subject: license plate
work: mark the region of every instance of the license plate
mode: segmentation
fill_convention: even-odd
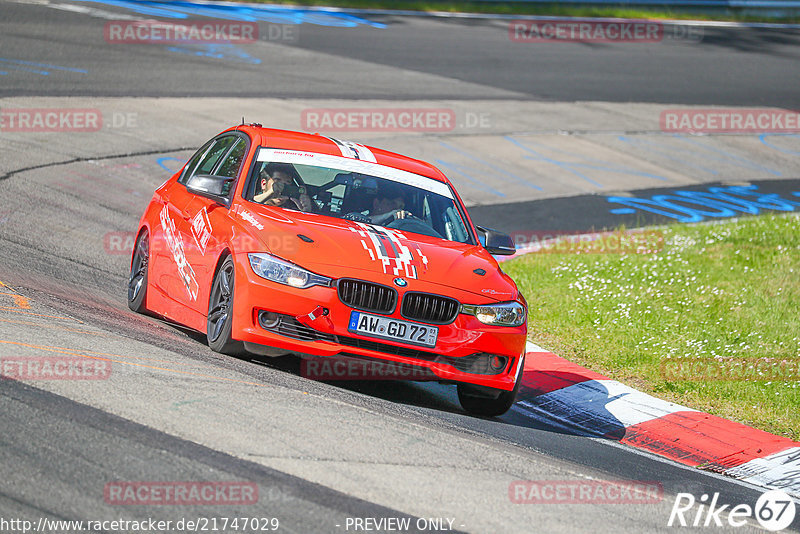
[[[429,347],[435,347],[438,335],[438,328],[364,313],[353,311],[351,315],[348,330],[362,335]]]

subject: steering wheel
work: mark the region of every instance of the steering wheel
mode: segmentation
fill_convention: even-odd
[[[427,222],[413,215],[400,219],[395,219],[386,225],[387,228],[391,228],[403,231],[407,231],[438,238],[443,238],[441,234],[430,226]]]
[[[367,223],[371,223],[371,219],[367,216],[359,212],[351,212],[341,217],[344,219],[354,221]]]
[[[387,226],[395,222],[407,220],[408,221],[413,220],[424,221],[415,216],[410,212],[402,208],[400,209],[396,209],[380,215],[380,218],[374,221],[377,225],[385,225]],[[402,214],[404,215],[402,217],[398,216]]]
[[[394,215],[394,221],[401,220],[415,220],[425,222],[420,218],[408,211],[403,209],[398,209],[400,210],[395,210]],[[405,214],[401,217],[399,217],[400,214]]]

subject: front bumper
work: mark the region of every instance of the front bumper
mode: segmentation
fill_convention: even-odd
[[[308,355],[327,357],[335,356],[389,362],[425,372],[409,374],[411,380],[434,380],[472,384],[510,391],[514,386],[520,360],[525,348],[527,326],[505,327],[485,325],[472,316],[460,313],[451,324],[437,325],[439,333],[436,345],[433,349],[364,336],[347,330],[352,309],[340,301],[336,288],[316,286],[305,289],[299,289],[268,281],[255,274],[250,267],[246,254],[235,254],[236,271],[234,293],[235,301],[232,335],[234,339]],[[279,328],[265,328],[259,321],[259,314],[264,311],[280,313],[286,322]],[[483,355],[498,355],[506,361],[499,372],[486,367]],[[400,314],[398,305],[393,314],[383,316],[409,322]],[[327,315],[315,314],[312,318],[307,315],[322,308],[327,310]]]

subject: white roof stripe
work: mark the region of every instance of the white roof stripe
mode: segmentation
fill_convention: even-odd
[[[352,154],[342,142],[336,139],[331,137],[327,137],[327,139],[328,139],[335,143],[339,149],[343,157],[351,157],[351,153]]]
[[[358,153],[360,159],[372,162],[377,162],[376,158],[369,148],[363,145],[353,143],[352,145]]]
[[[348,141],[339,140],[331,137],[326,137],[338,146],[341,152],[343,157],[352,158],[372,162],[376,162],[376,159],[373,153],[364,145]]]

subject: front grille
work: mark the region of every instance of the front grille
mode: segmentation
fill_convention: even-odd
[[[337,284],[337,290],[340,300],[345,304],[351,307],[362,310],[384,314],[390,314],[394,311],[397,300],[397,292],[391,287],[359,280],[347,279],[340,279]]]
[[[426,323],[441,324],[448,324],[454,321],[460,310],[460,303],[454,299],[437,295],[415,292],[407,292],[404,296],[401,309],[401,315],[405,318]]]

